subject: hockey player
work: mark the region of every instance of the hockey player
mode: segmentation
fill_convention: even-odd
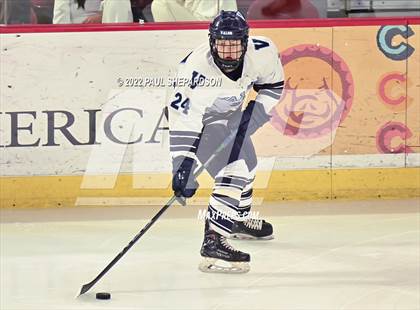
[[[227,242],[226,238],[253,239],[271,239],[273,235],[272,225],[261,219],[248,217],[252,201],[253,183],[256,173],[257,159],[251,138],[258,128],[270,120],[269,111],[279,102],[284,84],[283,70],[276,47],[267,37],[249,37],[249,26],[241,14],[233,11],[222,11],[209,26],[209,43],[200,45],[180,63],[173,99],[169,102],[170,140],[170,149],[173,162],[173,174],[172,187],[176,196],[188,198],[195,194],[198,184],[193,175],[198,163],[204,164],[229,134],[236,131],[236,139],[210,162],[207,170],[214,179],[214,187],[210,198],[203,242],[201,250],[203,261],[198,268],[205,272],[222,272],[239,273],[249,271],[250,255],[235,249]],[[258,92],[256,99],[247,103],[246,108],[242,109],[243,101],[251,88]],[[216,80],[221,82],[215,86],[210,84]]]

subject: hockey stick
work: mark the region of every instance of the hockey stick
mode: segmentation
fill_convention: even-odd
[[[175,201],[179,201],[183,205],[185,205],[185,198],[181,197],[176,197],[174,194],[165,205],[161,209],[148,223],[128,244],[98,275],[90,282],[82,286],[79,296],[87,292],[117,263],[129,250],[146,232],[157,220]],[[202,166],[194,172],[194,178],[201,174],[202,171],[207,168],[209,164],[236,136],[236,131],[233,131],[223,142],[210,157]]]

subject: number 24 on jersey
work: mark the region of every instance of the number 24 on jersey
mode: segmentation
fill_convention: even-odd
[[[182,112],[187,115],[189,110],[190,106],[189,98],[187,98],[184,100],[183,101],[182,94],[178,92],[178,93],[175,94],[175,100],[171,102],[171,107],[177,110],[180,108],[184,110]]]

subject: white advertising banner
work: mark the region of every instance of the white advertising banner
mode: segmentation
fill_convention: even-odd
[[[175,74],[177,65],[198,43],[207,40],[206,30],[185,31],[150,31],[19,34],[1,35],[1,112],[0,116],[1,176],[42,175],[116,174],[146,171],[169,171],[170,167],[167,126],[167,117],[162,113],[171,90],[170,79]]]

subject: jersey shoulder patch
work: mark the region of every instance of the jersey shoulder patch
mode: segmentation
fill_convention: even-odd
[[[210,49],[208,43],[199,46],[190,53],[183,62],[180,63],[180,68],[182,68],[182,76],[194,77],[191,75],[195,72],[207,76],[208,73],[212,71],[210,63],[212,60],[210,53]]]
[[[186,62],[188,64],[190,64],[194,66],[199,65],[205,61],[207,53],[209,52],[209,48],[208,43],[203,43],[193,50],[188,56]]]
[[[251,50],[255,52],[272,53],[274,50],[274,52],[278,51],[276,46],[272,41],[272,40],[267,37],[261,36],[253,36],[251,37],[250,37],[248,42],[248,46],[251,46]]]
[[[192,51],[179,63],[184,64],[185,64],[187,60],[193,52]]]

